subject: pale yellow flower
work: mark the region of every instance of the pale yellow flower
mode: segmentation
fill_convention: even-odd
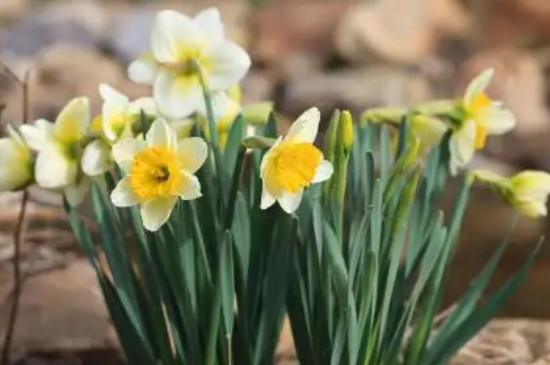
[[[514,176],[509,179],[509,187],[507,196],[509,201],[517,210],[530,217],[547,216],[547,200],[550,193],[550,174],[542,171],[523,171]]]
[[[194,174],[203,164],[207,156],[207,144],[200,138],[194,137],[178,140],[176,133],[166,121],[158,119],[152,125],[146,135],[146,139],[124,139],[113,146],[113,154],[116,162],[126,175],[118,184],[111,194],[111,200],[115,206],[124,207],[139,205],[144,226],[147,230],[156,231],[167,221],[178,199],[189,200],[201,197],[201,189],[199,181]]]
[[[320,120],[320,111],[316,108],[311,108],[302,114],[292,125],[286,137],[280,137],[275,144],[264,156],[261,163],[260,171],[263,184],[261,203],[261,209],[265,209],[271,206],[277,201],[283,210],[288,213],[294,212],[300,204],[304,189],[311,184],[324,181],[331,177],[333,170],[332,164],[323,158],[323,153],[317,148],[313,144],[318,132],[318,128]]]
[[[11,125],[7,126],[8,137],[0,139],[0,192],[19,190],[33,181],[33,162],[30,149],[21,136]]]

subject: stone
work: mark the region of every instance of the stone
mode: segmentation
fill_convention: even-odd
[[[94,48],[99,43],[108,21],[104,9],[91,0],[78,0],[60,5],[52,5],[39,10],[4,30],[0,34],[0,41],[4,53],[20,56],[32,57],[52,46],[59,44],[66,44],[87,49]]]
[[[443,38],[447,36],[456,36],[463,33],[468,29],[469,19],[465,11],[456,0],[427,0],[415,1],[387,0],[372,2],[360,2],[348,9],[345,15],[340,20],[335,37],[335,45],[340,55],[346,59],[357,62],[362,62],[378,59],[394,62],[407,63],[414,63],[420,61],[434,52]]]
[[[101,291],[97,284],[94,271],[85,259],[78,259],[64,268],[54,270],[44,274],[30,277],[25,281],[21,298],[18,320],[14,334],[14,353],[25,353],[37,351],[65,351],[86,350],[96,348],[116,348],[118,343],[102,298]],[[0,338],[3,338],[3,333],[6,326],[6,314],[9,300],[0,307]]]
[[[334,55],[335,51],[332,41],[336,27],[340,19],[353,2],[348,0],[334,1],[324,0],[320,1],[286,0],[280,0],[267,3],[256,11],[250,19],[250,28],[252,40],[251,45],[251,52],[255,61],[272,66],[276,65],[290,55],[296,53],[313,55],[322,62]]]
[[[279,107],[281,111],[290,115],[297,115],[313,105],[317,106],[325,110],[332,110],[336,108],[349,109],[357,114],[367,108],[385,105],[410,105],[420,102],[429,100],[432,94],[430,85],[421,74],[403,69],[384,66],[374,66],[366,68],[345,70],[327,74],[322,74],[305,79],[292,80],[281,86],[281,91]]]

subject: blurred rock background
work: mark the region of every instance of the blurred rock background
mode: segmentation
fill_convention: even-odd
[[[274,100],[281,115],[289,120],[313,104],[321,107],[327,116],[333,107],[350,108],[356,115],[366,108],[384,105],[408,105],[435,98],[447,98],[460,94],[470,79],[483,68],[494,67],[497,73],[488,94],[505,102],[519,118],[516,130],[503,138],[492,138],[486,150],[476,156],[474,163],[508,174],[525,168],[550,169],[550,0],[270,0],[257,7],[258,0],[0,0],[0,47],[2,61],[21,78],[30,69],[30,118],[53,118],[69,99],[77,95],[90,96],[94,112],[99,112],[101,103],[96,86],[105,81],[133,98],[148,93],[147,88],[134,85],[124,77],[127,64],[148,47],[149,28],[157,9],[173,8],[190,14],[208,6],[219,6],[229,35],[251,52],[254,66],[243,83],[245,101]],[[93,274],[77,250],[56,196],[32,191],[23,249],[25,282],[15,346],[21,364],[119,364],[114,335]],[[538,320],[496,322],[457,360],[456,364],[544,364],[543,355],[550,352],[550,326],[543,321],[550,316],[550,250],[547,243],[526,282],[508,304],[501,316],[530,317]],[[492,253],[509,225],[513,212],[488,190],[476,188],[468,211],[459,251],[451,274],[447,301],[450,305]],[[2,339],[12,291],[11,263],[13,256],[12,231],[18,211],[18,194],[0,196],[0,335]],[[511,246],[497,273],[496,284],[500,283],[517,268],[536,241],[550,230],[549,220],[522,220],[516,230]],[[2,123],[21,123],[21,88],[4,70],[0,76],[0,100]],[[291,363],[291,340],[286,334],[281,343],[281,363]],[[485,362],[484,352],[502,362]]]

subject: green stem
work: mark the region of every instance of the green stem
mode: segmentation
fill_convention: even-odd
[[[224,229],[231,229],[231,225],[232,226],[235,209],[239,186],[243,169],[245,157],[246,157],[246,147],[240,147],[237,158],[235,168],[233,174],[231,188],[230,192],[228,206],[227,204],[226,219]]]

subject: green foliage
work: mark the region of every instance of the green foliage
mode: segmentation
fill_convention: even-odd
[[[490,279],[506,246],[506,239],[443,323],[436,323],[435,318],[442,311],[441,298],[458,237],[472,182],[471,178],[465,177],[454,202],[452,211],[447,219],[438,206],[447,185],[448,167],[448,135],[443,138],[440,147],[430,152],[425,168],[418,167],[416,157],[418,146],[408,135],[407,122],[402,122],[394,156],[389,128],[368,125],[356,126],[354,143],[348,164],[345,204],[342,208],[343,222],[326,196],[331,190],[310,189],[298,213],[300,225],[292,276],[288,309],[300,364],[423,365],[442,365],[493,317],[524,276],[538,251],[536,247],[514,276],[490,297],[482,301]],[[327,139],[327,155],[335,159],[333,137]],[[333,118],[329,131],[335,131],[338,118]]]

